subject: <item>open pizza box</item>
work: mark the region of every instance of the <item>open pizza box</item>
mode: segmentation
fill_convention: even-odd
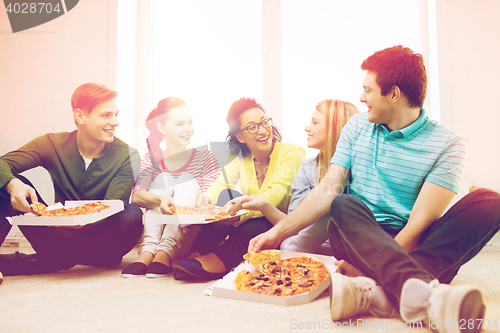
[[[78,201],[66,201],[64,206],[60,203],[46,207],[50,210],[63,207],[68,208],[79,206],[89,203],[100,201],[110,206],[110,208],[104,209],[97,213],[73,216],[36,216],[32,213],[28,213],[12,217],[6,217],[12,225],[26,225],[49,226],[77,226],[84,225],[96,222],[124,210],[124,205],[122,200],[80,200]]]
[[[147,210],[143,217],[143,224],[173,224],[177,225],[204,224],[225,220],[226,219],[214,220],[205,220],[204,215],[172,215],[162,214],[159,207]],[[239,210],[237,214],[233,216],[227,217],[227,219],[231,218],[235,216],[240,216],[246,214],[246,210]]]
[[[252,301],[286,306],[303,304],[311,302],[323,292],[330,284],[331,279],[329,277],[319,284],[319,286],[307,293],[283,297],[267,295],[263,295],[249,292],[240,291],[235,289],[234,282],[237,275],[240,271],[245,270],[256,273],[257,269],[253,265],[248,262],[243,262],[233,270],[227,274],[221,279],[215,282],[212,286],[212,296]],[[285,251],[280,251],[281,259],[299,256],[310,256],[322,261],[332,274],[337,268],[333,263],[337,261],[334,257],[314,254]]]

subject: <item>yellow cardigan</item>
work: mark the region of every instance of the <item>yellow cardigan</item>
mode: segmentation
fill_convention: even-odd
[[[263,183],[259,189],[254,162],[254,156],[251,154],[244,158],[239,156],[231,160],[225,167],[217,179],[204,194],[211,196],[212,202],[216,202],[221,191],[227,188],[234,189],[239,180],[243,195],[257,196],[268,200],[282,212],[287,212],[291,194],[291,185],[298,170],[305,157],[305,150],[299,145],[276,142],[273,150],[270,156],[270,163]],[[249,219],[263,216],[260,211],[249,211],[241,216],[239,221],[232,225],[236,227]]]

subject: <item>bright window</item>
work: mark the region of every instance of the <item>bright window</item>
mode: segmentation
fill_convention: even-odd
[[[155,106],[159,100],[169,96],[175,96],[184,99],[192,110],[195,124],[193,145],[200,145],[210,141],[224,141],[229,130],[225,120],[227,112],[232,102],[241,97],[254,97],[261,103],[262,89],[262,42],[261,1],[210,0],[189,0],[175,1],[156,0],[154,4],[153,45],[153,102]]]
[[[273,6],[262,6],[262,0],[181,0],[153,0],[152,6],[129,0],[123,0],[119,2],[118,51],[118,72],[117,85],[121,95],[126,101],[119,136],[144,153],[147,131],[144,126],[144,119],[158,101],[171,95],[184,99],[192,109],[195,123],[194,146],[202,145],[207,142],[224,141],[227,134],[226,114],[231,103],[241,97],[253,97],[263,104],[262,96],[271,96],[282,109],[282,122],[280,126],[284,141],[306,146],[305,128],[316,105],[324,99],[340,99],[352,102],[363,112],[367,108],[359,101],[364,73],[360,68],[362,61],[377,50],[400,44],[411,48],[432,62],[428,55],[434,56],[434,0],[273,0]],[[273,56],[273,66],[281,66],[282,94],[263,94],[263,40],[275,35],[276,31],[263,31],[263,10],[268,18],[270,9],[273,23],[281,21],[281,27],[272,26],[281,35],[281,58]],[[430,86],[426,104],[429,109],[430,93],[437,88],[437,66],[428,68]],[[437,93],[432,93],[431,117],[439,120]],[[317,151],[307,151],[308,156],[315,155]],[[431,37],[427,37],[427,21]],[[429,6],[429,16],[425,7]]]
[[[306,134],[304,130],[316,105],[324,99],[339,99],[354,103],[362,113],[367,107],[359,101],[362,90],[362,83],[365,73],[360,68],[362,61],[376,51],[399,44],[412,48],[416,52],[421,52],[420,29],[419,0],[357,0],[341,1],[319,0],[281,0],[282,38],[283,112],[283,132],[285,140],[306,147]],[[318,150],[310,150],[307,155],[315,155]]]

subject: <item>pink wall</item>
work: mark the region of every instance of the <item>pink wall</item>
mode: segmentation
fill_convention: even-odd
[[[113,77],[114,69],[110,67],[110,51],[116,43],[116,31],[110,23],[117,13],[110,14],[110,8],[113,4],[113,0],[83,0],[75,8],[55,20],[22,32],[12,33],[6,12],[2,0],[0,6],[0,154],[17,148],[36,136],[49,132],[70,131],[75,130],[70,103],[72,93],[81,83],[94,82],[112,86],[116,82]]]
[[[485,0],[481,1],[469,0],[455,1],[437,0],[437,15],[441,105],[441,122],[466,137],[469,151],[466,167],[459,196],[465,194],[471,184],[500,190],[500,139],[499,135],[500,115],[498,108],[500,65],[498,58],[500,53],[500,22],[497,17],[500,12],[500,0]]]

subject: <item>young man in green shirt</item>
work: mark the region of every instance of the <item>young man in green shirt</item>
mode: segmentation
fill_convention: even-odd
[[[116,102],[117,92],[104,86],[93,83],[86,83],[76,89],[71,100],[74,118],[77,128],[74,132],[50,133],[36,138],[17,150],[8,153],[0,157],[0,245],[12,227],[5,217],[30,212],[29,203],[44,202],[27,178],[20,175],[23,171],[40,166],[48,171],[54,184],[55,202],[63,203],[67,200],[122,200],[126,204],[123,211],[97,222],[80,227],[19,226],[37,254],[28,256],[19,253],[0,255],[0,271],[6,276],[53,272],[70,268],[78,264],[102,266],[117,265],[122,257],[134,247],[142,233],[142,213],[139,207],[127,203],[140,165],[140,155],[136,150],[113,136],[115,129],[119,124],[117,117],[119,112]]]

